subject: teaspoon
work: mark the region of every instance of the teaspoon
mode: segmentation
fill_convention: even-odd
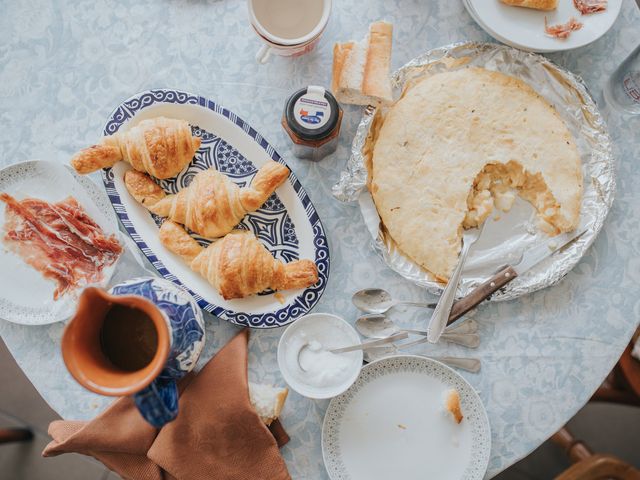
[[[428,308],[435,308],[436,304],[432,303],[402,301],[394,300],[389,293],[385,290],[377,288],[368,288],[356,292],[352,297],[353,304],[360,310],[366,313],[372,313],[381,314],[385,313],[397,305],[404,305]]]
[[[359,333],[368,338],[386,338],[398,332],[406,332],[412,334],[426,336],[429,332],[410,329],[402,329],[389,318],[383,315],[375,314],[368,314],[358,318],[355,325]],[[480,337],[475,333],[477,330],[477,324],[474,320],[472,325],[467,325],[463,324],[448,328],[442,335],[442,339],[448,342],[471,348],[477,348],[480,343]]]
[[[365,351],[370,348],[377,348],[396,341],[408,338],[408,332],[398,332],[384,338],[346,347],[336,348],[328,350],[331,353],[338,354],[361,350]],[[302,371],[306,371],[302,364],[300,359],[302,352],[311,347],[311,342],[305,342],[297,353],[297,361],[298,365]]]
[[[457,368],[474,373],[478,373],[481,368],[481,361],[476,358],[469,358],[442,356],[431,356],[419,354],[411,354],[411,355],[423,357],[438,361],[451,367]],[[400,353],[400,348],[410,345],[414,342],[410,342],[404,345],[379,347],[366,350],[364,353],[364,360],[369,363],[380,359]]]

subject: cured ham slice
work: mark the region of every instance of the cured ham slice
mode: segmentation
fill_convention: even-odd
[[[3,242],[7,248],[18,255],[28,264],[48,278],[53,280],[57,283],[53,299],[57,299],[68,291],[82,285],[99,282],[103,277],[103,269],[115,263],[123,249],[115,235],[106,235],[72,196],[58,203],[51,203],[30,197],[20,201],[5,193],[0,193],[0,200],[6,204]]]
[[[583,15],[606,11],[608,4],[608,0],[573,0],[574,5],[577,10]]]
[[[561,24],[552,25],[548,25],[547,19],[545,16],[545,33],[550,36],[557,38],[563,39],[567,39],[570,35],[572,31],[580,30],[582,28],[583,24],[579,22],[572,16],[567,23]]]

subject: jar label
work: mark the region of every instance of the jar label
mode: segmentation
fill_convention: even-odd
[[[324,96],[325,92],[323,88],[315,87],[309,87],[306,93],[297,100],[294,106],[294,116],[297,122],[302,126],[308,129],[317,129],[323,126],[329,121],[331,114],[331,106]]]
[[[640,104],[640,72],[631,71],[624,76],[622,81],[624,90],[627,95],[636,103]]]

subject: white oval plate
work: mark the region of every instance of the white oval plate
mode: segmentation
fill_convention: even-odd
[[[163,277],[188,289],[201,308],[236,324],[259,328],[277,327],[287,324],[305,314],[318,302],[325,288],[329,273],[329,249],[323,226],[308,196],[293,173],[288,178],[259,210],[246,216],[239,227],[253,231],[272,254],[285,262],[304,257],[316,262],[320,282],[308,288],[280,292],[284,299],[281,303],[272,292],[240,299],[224,300],[212,286],[177,256],[169,251],[160,242],[157,229],[164,219],[151,214],[128,193],[123,181],[124,173],[131,168],[126,162],[120,162],[113,167],[102,172],[107,193],[124,228],[147,258]],[[111,135],[121,129],[125,130],[145,119],[161,116],[184,119],[190,123],[194,134],[202,137],[202,144],[191,164],[175,177],[159,182],[166,191],[175,193],[188,185],[195,174],[212,166],[226,175],[241,186],[249,183],[260,166],[271,160],[284,162],[272,146],[248,124],[232,112],[201,96],[175,90],[159,89],[139,93],[125,101],[112,113],[104,129],[104,135]],[[202,244],[209,244],[205,239],[199,239]]]
[[[621,9],[622,0],[609,0],[607,10],[603,12],[587,15],[582,15],[574,6],[572,0],[560,0],[557,9],[553,11],[543,11],[506,5],[499,0],[462,0],[469,13],[480,26],[495,39],[513,47],[534,52],[551,52],[575,49],[586,45],[598,39],[609,30],[617,18]],[[545,15],[550,25],[567,22],[572,16],[583,24],[582,29],[572,32],[568,39],[559,39],[546,36],[544,28],[544,21]]]
[[[37,198],[51,202],[60,201],[72,195],[91,217],[107,234],[118,233],[118,224],[108,199],[102,190],[88,178],[78,176],[69,167],[53,162],[33,160],[14,164],[0,170],[0,191],[8,193],[20,200],[29,197]],[[26,263],[20,257],[0,247],[0,268],[4,274],[0,277],[0,318],[16,323],[28,325],[42,325],[64,320],[75,311],[77,296],[80,289],[68,292],[54,302],[53,295],[56,285]],[[104,270],[103,281],[98,285],[106,286],[116,266],[111,266]],[[0,202],[0,225],[4,224],[5,205]]]
[[[475,390],[456,372],[435,360],[414,356],[395,356],[376,361],[364,367],[355,383],[346,392],[331,400],[325,416],[322,433],[322,450],[326,468],[331,480],[386,480],[394,478],[406,480],[436,479],[441,480],[479,480],[483,478],[488,465],[491,443],[490,425],[483,404]],[[449,412],[444,409],[444,397],[449,388],[456,388],[460,394],[461,408],[464,418],[460,424],[455,423]]]

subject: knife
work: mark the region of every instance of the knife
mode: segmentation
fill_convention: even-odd
[[[502,269],[467,295],[454,303],[449,317],[447,323],[449,325],[489,297],[498,290],[542,261],[557,252],[566,248],[583,235],[587,230],[587,228],[580,229],[553,237],[538,245],[524,251],[521,257],[520,262],[513,266],[508,265]]]
[[[392,343],[397,340],[400,340],[408,338],[408,331],[401,331],[382,339],[366,342],[351,346],[347,347],[331,349],[330,352],[336,354],[341,353],[345,353],[358,350],[365,350],[372,347],[377,347],[388,344]]]

